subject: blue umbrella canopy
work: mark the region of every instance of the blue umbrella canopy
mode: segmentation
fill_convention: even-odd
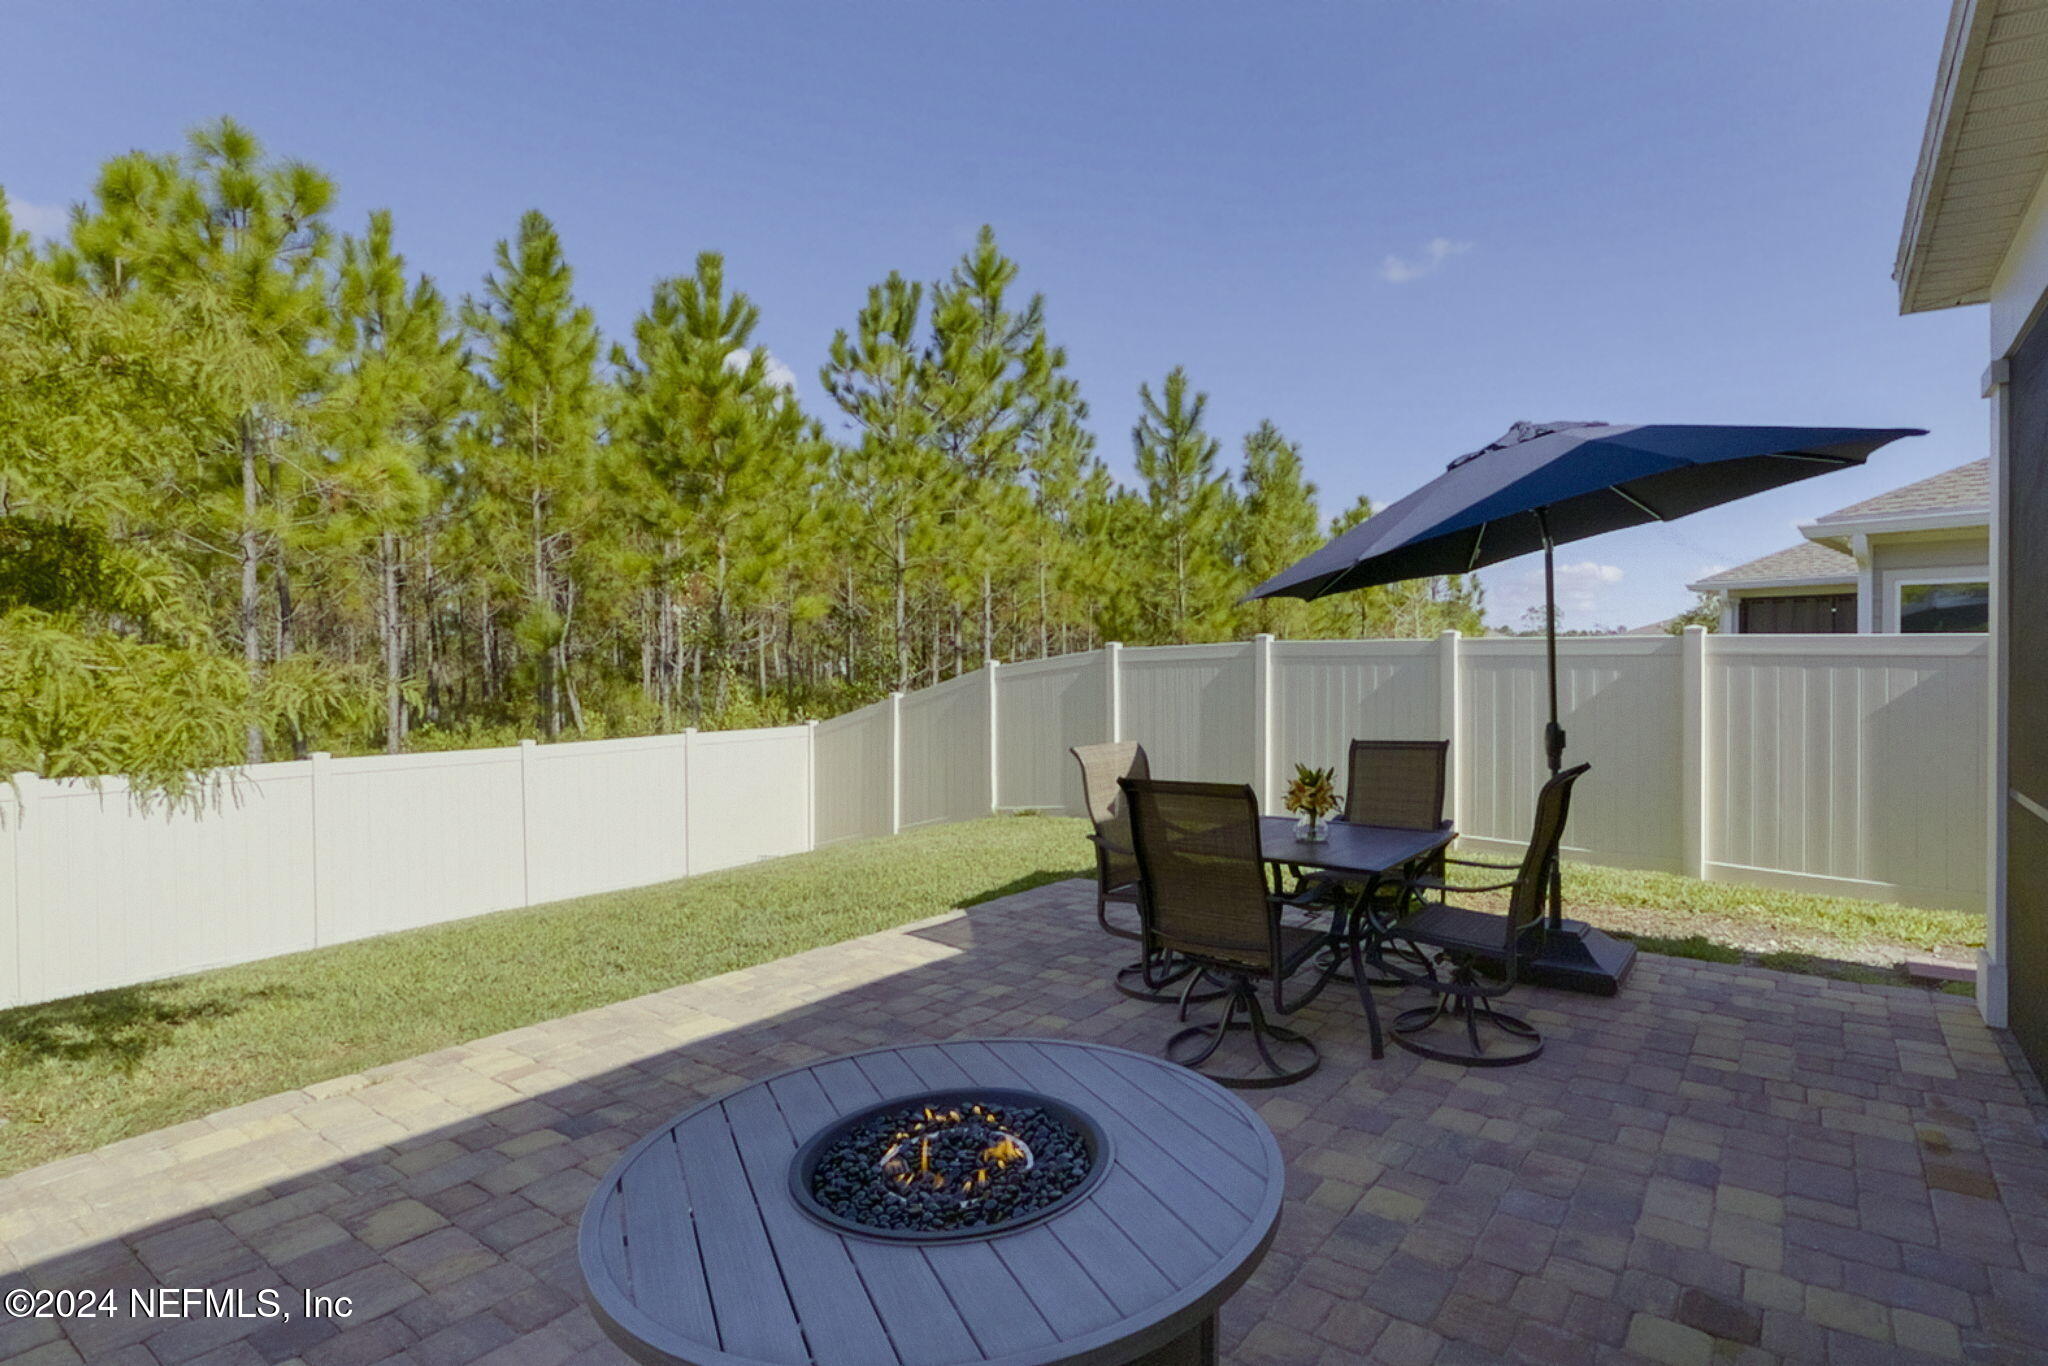
[[[1450,462],[1446,472],[1252,590],[1248,599],[1284,596],[1309,599],[1332,593],[1442,574],[1466,573],[1497,562],[1605,532],[1679,517],[1799,480],[1861,464],[1873,451],[1901,437],[1926,434],[1922,429],[1518,422],[1499,440]]]

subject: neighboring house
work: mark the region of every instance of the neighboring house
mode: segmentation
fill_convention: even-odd
[[[1723,602],[1721,631],[1732,634],[1923,632],[1984,632],[1989,621],[1989,460],[1979,460],[1835,511],[1799,528],[1808,541],[1693,582],[1691,591],[1719,594]]]
[[[2038,1073],[2048,1076],[2048,668],[2048,441],[2048,168],[2048,49],[2040,0],[1955,0],[1936,74],[1933,99],[1909,196],[1894,276],[1903,313],[1988,303],[1989,359],[1982,390],[1991,401],[1991,789],[1987,794],[1993,832],[1987,944],[1979,966],[1978,1003],[1990,1023],[2009,1026]]]

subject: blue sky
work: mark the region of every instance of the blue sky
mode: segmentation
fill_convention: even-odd
[[[50,224],[111,152],[175,147],[188,126],[225,112],[339,178],[344,228],[386,205],[410,259],[456,293],[473,289],[522,209],[539,206],[560,225],[583,292],[609,333],[622,333],[653,283],[714,246],[763,309],[763,338],[813,402],[828,339],[887,270],[937,276],[988,221],[1038,291],[1093,407],[1103,453],[1126,476],[1138,383],[1185,364],[1228,451],[1263,417],[1296,438],[1332,512],[1361,492],[1389,502],[1520,418],[1928,426],[1934,435],[1883,451],[1870,466],[1690,519],[1579,543],[1564,552],[1567,625],[1639,625],[1685,605],[1685,580],[1794,542],[1794,522],[1983,454],[1986,414],[1977,394],[1985,320],[1973,309],[1900,319],[1889,272],[1948,7],[1944,0],[1667,3],[1045,4],[234,5],[191,3],[10,6],[0,67],[0,186]],[[1511,622],[1537,591],[1533,562],[1488,571],[1493,618]]]

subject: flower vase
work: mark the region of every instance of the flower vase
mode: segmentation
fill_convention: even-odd
[[[1328,837],[1328,816],[1303,813],[1298,816],[1296,824],[1296,837],[1300,842],[1309,843],[1324,842]]]

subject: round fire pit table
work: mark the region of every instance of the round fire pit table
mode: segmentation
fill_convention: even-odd
[[[1048,1366],[1055,1364],[1177,1366],[1217,1361],[1216,1311],[1256,1268],[1276,1233],[1283,1196],[1283,1161],[1268,1127],[1237,1097],[1185,1069],[1129,1050],[1052,1040],[995,1039],[883,1048],[793,1069],[692,1109],[635,1145],[600,1184],[583,1214],[578,1251],[591,1309],[610,1337],[638,1361],[696,1366]],[[846,1196],[868,1186],[870,1163],[826,1155],[841,1144],[874,1144],[873,1179],[920,1207],[919,1222],[885,1212],[892,1197]],[[957,1226],[924,1227],[948,1190],[960,1190]],[[893,1219],[899,1227],[863,1227],[866,1218]]]

